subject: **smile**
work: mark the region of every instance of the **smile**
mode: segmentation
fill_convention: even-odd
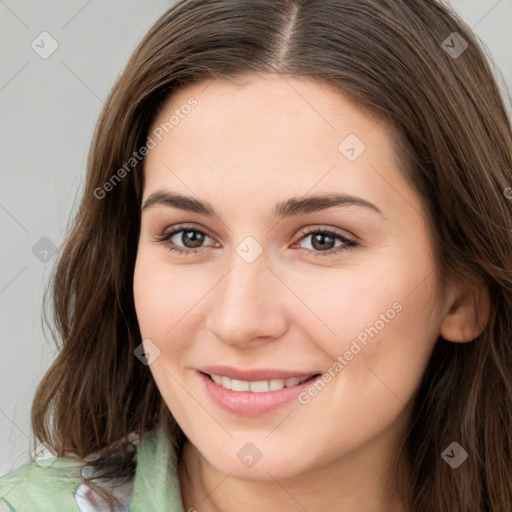
[[[311,377],[294,377],[286,379],[258,380],[260,381],[248,381],[233,379],[225,376],[210,374],[209,377],[216,384],[223,387],[224,389],[243,392],[262,393],[264,392],[275,391],[296,386],[308,380]]]
[[[196,373],[207,396],[214,404],[229,413],[239,416],[261,416],[272,412],[283,407],[292,405],[296,402],[298,395],[312,385],[322,375],[318,373],[306,373],[268,370],[247,371],[224,367],[218,367],[214,370],[203,368]],[[222,374],[231,373],[230,377]]]

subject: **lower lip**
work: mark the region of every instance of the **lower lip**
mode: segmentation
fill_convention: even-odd
[[[200,377],[204,383],[207,392],[214,402],[223,409],[231,413],[244,416],[256,416],[271,412],[297,399],[298,395],[310,387],[317,379],[321,378],[320,374],[298,385],[279,390],[259,393],[238,391],[229,390],[215,383],[204,373],[198,372]]]

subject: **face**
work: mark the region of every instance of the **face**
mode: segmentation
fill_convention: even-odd
[[[150,353],[150,370],[166,404],[192,444],[209,464],[221,472],[248,479],[284,478],[326,466],[354,454],[382,447],[405,428],[407,407],[416,391],[442,324],[439,292],[434,276],[433,256],[421,200],[404,180],[395,162],[390,128],[359,109],[338,90],[312,80],[259,74],[239,84],[218,80],[190,85],[175,93],[155,121],[150,134],[154,144],[146,159],[141,228],[134,277],[135,306],[145,349]]]

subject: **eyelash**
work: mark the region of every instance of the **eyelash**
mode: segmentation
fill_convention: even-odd
[[[344,245],[325,251],[316,251],[312,249],[308,249],[300,248],[309,252],[314,252],[313,257],[329,256],[342,251],[356,247],[358,244],[355,240],[330,229],[313,228],[311,229],[305,229],[301,231],[299,241],[308,236],[314,234],[322,234],[327,235],[333,239],[341,241]],[[185,231],[195,232],[207,237],[212,238],[204,231],[196,227],[179,225],[170,232],[165,232],[156,238],[156,242],[165,244],[170,251],[180,254],[185,253],[184,256],[186,256],[190,253],[200,253],[204,247],[196,249],[185,249],[177,247],[174,245],[166,244],[172,237],[178,233]]]

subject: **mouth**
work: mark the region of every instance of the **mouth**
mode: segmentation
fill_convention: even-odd
[[[240,380],[221,375],[201,372],[213,382],[224,389],[238,392],[255,393],[263,393],[282,390],[282,389],[295,387],[308,381],[317,378],[321,374],[315,374],[307,376],[286,378],[287,379],[254,380],[256,381]]]
[[[222,372],[218,370],[207,372],[203,369],[196,372],[199,377],[206,395],[214,404],[230,414],[249,417],[262,416],[294,403],[298,397],[317,381],[321,377],[321,373],[281,372],[261,370],[249,372],[231,369],[224,368]],[[231,376],[223,375],[230,372]],[[295,377],[292,373],[298,373]]]

